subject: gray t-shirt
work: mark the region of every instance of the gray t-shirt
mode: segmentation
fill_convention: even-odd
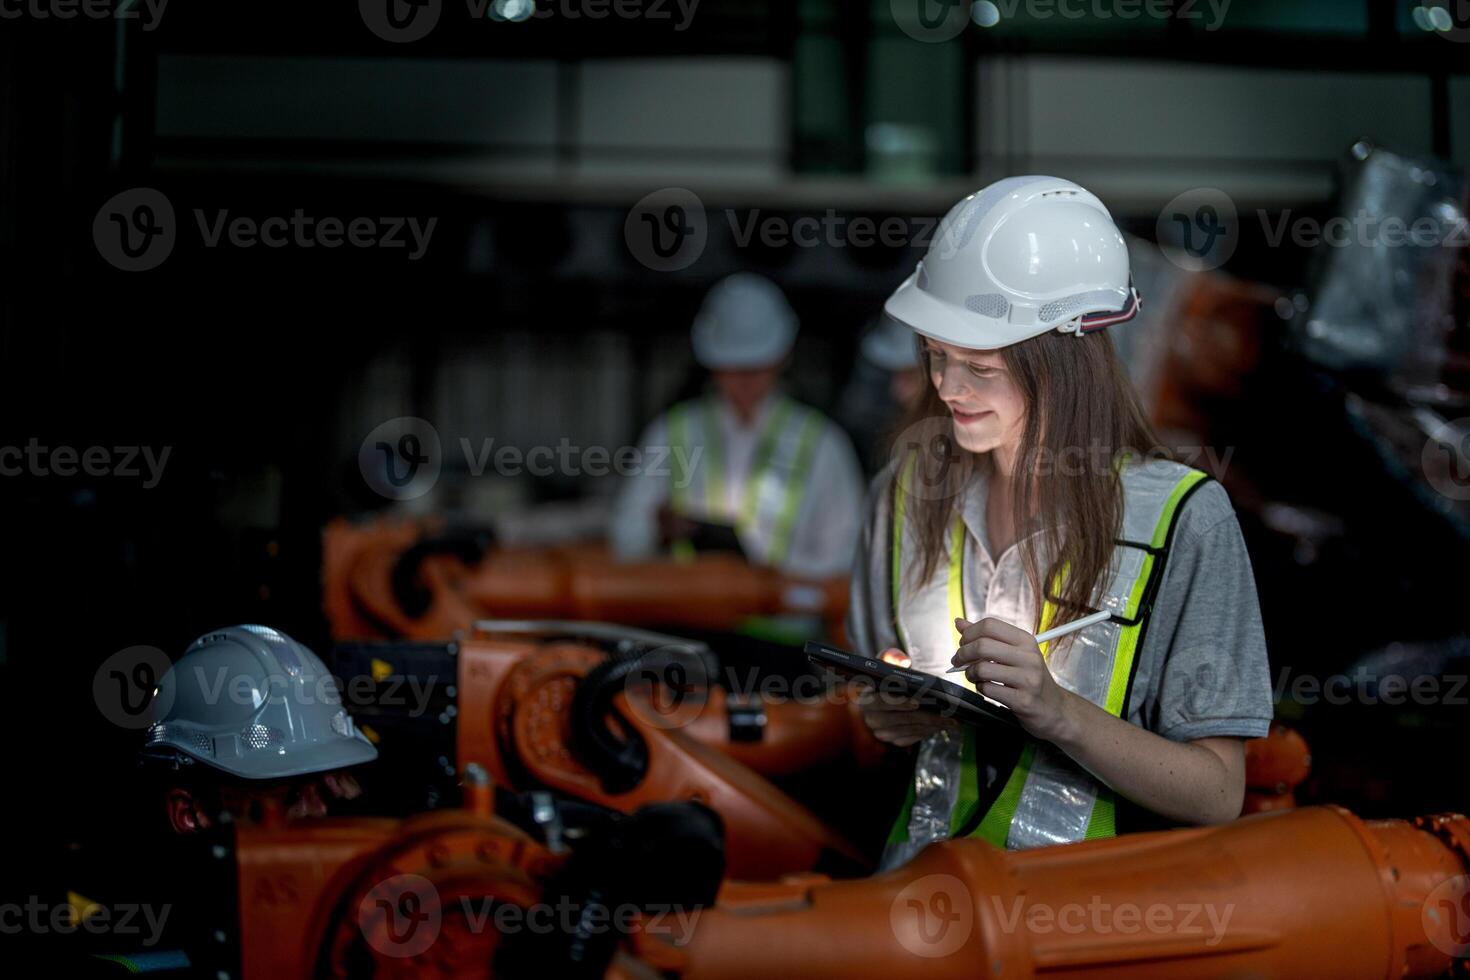
[[[1135,672],[1124,715],[1128,721],[1173,741],[1187,741],[1213,736],[1264,737],[1274,713],[1266,647],[1252,570],[1241,532],[1226,492],[1211,480],[1189,496],[1180,511],[1155,603],[1135,660]],[[899,643],[894,629],[891,595],[891,488],[895,467],[890,464],[870,485],[863,533],[852,580],[847,632],[854,651],[871,657]],[[1013,574],[1018,555],[1013,548],[994,561],[988,546],[985,516],[986,476],[979,471],[967,489],[961,512],[967,531],[964,578],[967,614],[972,620],[984,617],[988,606],[1006,606],[1003,576]],[[914,624],[905,622],[905,632],[914,633]]]

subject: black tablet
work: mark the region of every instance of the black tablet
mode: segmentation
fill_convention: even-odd
[[[1021,726],[1009,709],[991,702],[966,687],[925,672],[896,666],[864,657],[815,641],[808,641],[804,648],[808,661],[850,677],[866,677],[874,681],[880,693],[912,698],[928,709],[973,725],[998,724],[1019,730]]]
[[[699,519],[688,519],[692,527],[687,536],[692,545],[697,552],[729,552],[745,557],[745,550],[735,527],[731,525]]]

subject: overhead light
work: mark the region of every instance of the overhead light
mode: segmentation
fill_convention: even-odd
[[[976,0],[971,9],[971,17],[974,23],[983,28],[995,27],[1001,21],[1001,13],[999,7],[991,0]]]
[[[1421,5],[1413,10],[1412,14],[1415,24],[1428,31],[1448,32],[1454,29],[1454,20],[1446,6],[1439,3]],[[1421,23],[1420,18],[1421,11],[1425,23]]]
[[[535,0],[493,0],[489,10],[489,15],[492,20],[507,22],[523,22],[531,18],[536,12]]]

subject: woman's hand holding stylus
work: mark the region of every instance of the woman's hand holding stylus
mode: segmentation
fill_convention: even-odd
[[[996,618],[987,618],[975,623],[957,618],[954,624],[961,633],[961,643],[951,663],[966,668],[964,673],[979,693],[1008,707],[1026,731],[1037,739],[1058,741],[1070,722],[1070,712],[1075,696],[1055,682],[1038,647],[1036,637],[1024,630]]]
[[[1002,621],[988,618],[978,623],[955,620],[963,638],[953,662],[966,665],[966,674],[982,694],[1008,706],[1031,736],[1054,744],[1116,793],[1170,819],[1202,824],[1227,821],[1239,815],[1244,788],[1244,740],[1231,737],[1208,737],[1177,743],[1112,715],[1091,702],[1060,687],[1051,676],[1033,635]]]

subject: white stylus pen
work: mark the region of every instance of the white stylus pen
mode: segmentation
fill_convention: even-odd
[[[1110,611],[1103,610],[1071,622],[1040,633],[1035,637],[1038,644],[1052,640],[1092,625],[1106,621],[1113,615]],[[946,673],[962,672],[971,664],[963,664],[946,669]]]

